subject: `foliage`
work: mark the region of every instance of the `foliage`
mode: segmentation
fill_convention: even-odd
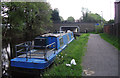
[[[57,8],[53,10],[52,13],[52,18],[51,19],[55,22],[60,22],[61,19],[60,18],[58,9]]]
[[[31,39],[34,38],[35,35],[40,35],[38,34],[44,33],[48,26],[51,26],[52,22],[50,18],[51,18],[51,12],[52,14],[50,6],[48,3],[40,2],[39,3],[37,2],[32,3],[34,2],[10,2],[8,3],[2,3],[3,14],[4,13],[6,13],[8,16],[8,18],[7,18],[3,16],[3,21],[2,19],[3,24],[5,24],[7,25],[3,27],[3,31],[4,37],[5,38],[9,36],[12,38],[15,37],[22,38],[20,37],[25,38],[25,40]],[[8,11],[5,12],[3,7],[8,8]],[[8,28],[8,24],[10,24],[9,26]]]
[[[85,50],[86,52],[86,48],[87,44],[86,46],[87,43],[89,34],[83,34],[79,37],[76,37],[78,38],[69,44],[68,45],[65,50],[64,50],[58,55],[57,55],[54,63],[52,67],[53,68],[48,69],[48,71],[47,71],[42,75],[47,76],[81,76],[82,74],[82,68],[81,64],[82,60],[82,55],[83,57]],[[71,65],[71,67],[66,66],[66,64],[70,64],[70,61],[73,59],[75,59],[77,65]]]
[[[91,13],[91,11],[90,11],[86,8],[82,8],[82,10],[81,10],[83,17],[82,15],[82,20],[80,21],[85,22],[90,22],[99,23],[102,22],[100,21],[105,22],[105,19],[98,14],[97,13],[93,14],[95,13]]]
[[[107,23],[107,24],[111,24],[115,23],[113,19],[110,19]]]
[[[119,51],[120,49],[120,45],[119,44],[120,38],[119,38],[115,36],[110,35],[105,33],[102,33],[100,34],[101,38],[102,38],[106,41],[108,42],[117,48],[118,48]]]
[[[75,22],[75,19],[71,16],[67,18],[67,22]]]
[[[100,25],[95,25],[95,33],[98,33],[96,34],[101,33],[103,32],[103,28],[104,24],[98,23]]]
[[[64,21],[63,17],[61,15],[60,17],[60,21]]]

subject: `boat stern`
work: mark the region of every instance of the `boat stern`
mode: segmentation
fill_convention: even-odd
[[[23,58],[13,58],[15,59],[11,59],[11,67],[18,67],[23,68],[36,69],[44,69],[49,66],[52,62],[52,60],[48,61],[47,61],[44,59],[38,59],[30,58],[32,59],[28,58],[29,59]]]

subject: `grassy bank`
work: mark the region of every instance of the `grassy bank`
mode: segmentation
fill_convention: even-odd
[[[101,38],[102,38],[106,41],[113,45],[114,46],[119,50],[120,50],[119,44],[118,40],[119,42],[120,38],[119,40],[117,37],[103,33],[100,34]]]
[[[51,68],[47,70],[44,74],[44,76],[81,76],[82,72],[81,61],[82,63],[82,55],[83,57],[85,50],[86,52],[86,45],[87,47],[86,43],[88,42],[88,38],[89,34],[83,34],[79,37],[77,37],[77,40],[75,40],[68,45],[65,50],[64,50],[57,56],[56,57],[55,61]],[[72,65],[69,67],[70,66],[66,66],[66,64],[70,64],[70,63],[72,59],[76,59],[75,60],[77,64],[78,65]]]

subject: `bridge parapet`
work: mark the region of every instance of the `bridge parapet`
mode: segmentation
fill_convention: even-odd
[[[85,32],[86,29],[88,32],[92,32],[95,31],[95,23],[85,23],[77,22],[75,23],[55,23],[53,24],[53,28],[51,28],[51,31],[59,31],[61,26],[63,27],[66,26],[72,27],[75,26],[76,27],[77,25],[80,29],[80,32]]]

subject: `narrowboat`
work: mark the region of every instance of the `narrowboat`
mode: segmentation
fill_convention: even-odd
[[[42,36],[38,36],[34,39],[34,43],[30,41],[23,43],[19,44],[15,46],[16,56],[15,58],[11,59],[11,67],[15,69],[11,69],[13,70],[16,70],[17,68],[22,69],[36,69],[36,70],[40,69],[44,69],[51,65],[53,62],[56,56],[57,55],[71,42],[74,40],[73,32],[70,31],[66,32],[61,31],[56,33],[51,33],[40,35]]]

